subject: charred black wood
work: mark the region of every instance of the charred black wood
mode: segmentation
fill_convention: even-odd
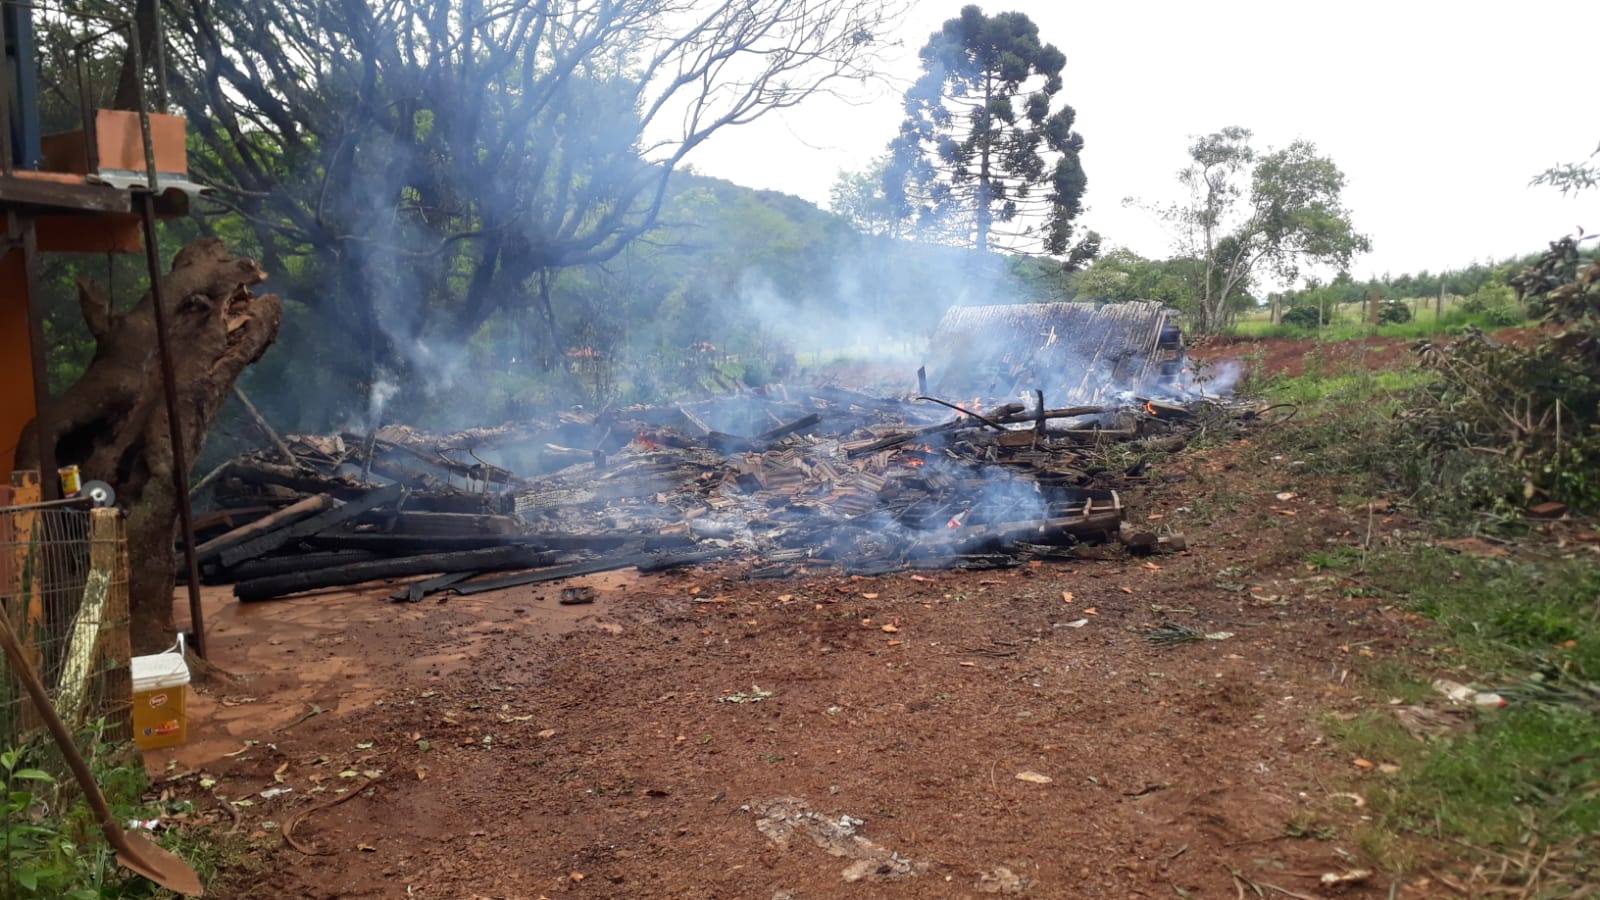
[[[311,546],[333,549],[359,549],[386,556],[401,556],[421,553],[452,552],[498,546],[525,546],[548,550],[581,551],[586,550],[603,551],[635,543],[646,549],[668,549],[691,545],[695,542],[689,535],[646,535],[622,532],[585,534],[425,535],[386,534],[363,532],[330,531],[305,537],[302,542]]]
[[[674,569],[723,559],[734,554],[735,550],[730,547],[704,550],[659,553],[652,556],[650,560],[637,566],[641,573],[651,573],[667,571]]]
[[[454,572],[415,582],[400,589],[389,596],[392,601],[416,603],[430,595],[447,589],[461,582],[481,574],[483,570],[468,570],[470,571]]]
[[[406,492],[405,486],[396,483],[370,490],[339,507],[326,510],[287,528],[272,532],[223,551],[220,558],[222,565],[231,566],[248,559],[260,557],[302,537],[315,534],[351,520],[364,513],[384,505],[397,502]]]
[[[514,546],[451,553],[429,554],[392,559],[383,559],[239,582],[234,587],[235,596],[243,603],[274,599],[294,593],[355,584],[378,579],[430,574],[469,571],[497,571],[550,565],[560,559],[558,553]]]
[[[309,571],[383,558],[378,554],[360,550],[295,552],[288,555],[246,560],[233,567],[209,567],[202,580],[205,584],[227,584],[302,571]]]
[[[203,565],[217,561],[227,549],[241,545],[260,537],[291,526],[327,510],[333,503],[333,498],[326,494],[317,494],[200,544],[196,548],[197,561]]]
[[[633,567],[658,558],[653,554],[643,553],[636,547],[623,547],[615,554],[594,560],[568,563],[521,573],[490,578],[458,585],[453,588],[457,594],[469,595],[512,587],[543,583],[584,575],[595,574]]]
[[[917,396],[916,400],[932,402],[957,411],[998,431],[1005,431],[1002,426],[988,417],[974,411],[966,409],[960,405],[929,396]],[[1008,403],[1007,407],[1014,406]]]

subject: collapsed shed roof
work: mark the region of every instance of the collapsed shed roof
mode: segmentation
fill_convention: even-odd
[[[1037,389],[1045,391],[1050,402],[1093,403],[1121,391],[1138,390],[1157,375],[1162,349],[1177,346],[1175,311],[1155,301],[1106,304],[1082,302],[953,307],[946,312],[930,344],[930,386],[939,393],[954,396],[1002,397]]]

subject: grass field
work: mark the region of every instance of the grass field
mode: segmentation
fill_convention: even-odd
[[[1375,336],[1382,336],[1406,339],[1456,331],[1471,325],[1488,330],[1506,326],[1503,312],[1491,313],[1472,313],[1461,308],[1461,297],[1446,297],[1441,313],[1432,299],[1420,298],[1404,302],[1412,310],[1413,318],[1410,322],[1375,326],[1364,320],[1367,308],[1363,303],[1343,304],[1336,307],[1329,322],[1319,329],[1271,323],[1270,310],[1264,307],[1241,315],[1231,330],[1233,334],[1251,337],[1286,337],[1293,338],[1314,337],[1326,340],[1347,340]]]

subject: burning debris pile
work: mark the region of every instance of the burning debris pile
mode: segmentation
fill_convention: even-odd
[[[1110,447],[1139,440],[1168,449],[1192,426],[1198,406],[1217,403],[1188,391],[1181,335],[1169,310],[1157,303],[1063,303],[951,309],[933,340],[932,356],[940,361],[934,389],[948,396],[1017,398],[1013,401],[953,403],[927,396],[888,399],[834,386],[780,387],[681,405],[565,412],[548,419],[437,436],[394,425],[367,432],[274,439],[274,450],[236,458],[204,480],[219,511],[197,550],[206,581],[233,584],[237,598],[252,601],[383,578],[429,576],[397,590],[394,599],[415,601],[442,589],[465,594],[629,567],[652,571],[732,556],[751,561],[754,577],[780,577],[819,564],[854,574],[883,574],[910,568],[993,567],[1076,553],[1079,546],[1118,539],[1141,552],[1177,542],[1124,526],[1121,491],[1147,477],[1141,465],[1112,464]],[[919,394],[930,393],[926,369],[918,371]]]
[[[1114,406],[1046,407],[1043,395],[979,410],[926,397],[891,401],[831,386],[725,397],[681,406],[566,412],[546,422],[431,436],[402,426],[322,437],[289,436],[269,451],[237,457],[207,479],[213,505],[198,553],[206,582],[233,584],[238,599],[252,601],[384,578],[430,576],[397,590],[395,600],[415,600],[443,589],[465,594],[628,567],[651,571],[729,557],[751,560],[756,577],[780,577],[805,566],[831,565],[853,574],[881,574],[911,568],[992,567],[1073,553],[1075,547],[1120,537],[1148,549],[1158,539],[1124,529],[1121,491],[1144,480],[1143,470],[1109,467],[1106,448],[1125,441],[1170,441],[1190,426],[1192,407],[1132,397]]]

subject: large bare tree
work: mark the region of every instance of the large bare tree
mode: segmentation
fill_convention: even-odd
[[[353,342],[343,361],[355,370],[426,355],[439,335],[462,341],[499,309],[527,307],[542,321],[546,361],[559,354],[548,288],[553,270],[608,260],[655,224],[672,171],[699,145],[723,129],[745,124],[870,74],[878,40],[901,0],[298,0],[267,4],[230,0],[170,0],[173,91],[208,150],[196,166],[255,231],[271,269],[284,257],[305,256],[325,290],[298,296]]]

